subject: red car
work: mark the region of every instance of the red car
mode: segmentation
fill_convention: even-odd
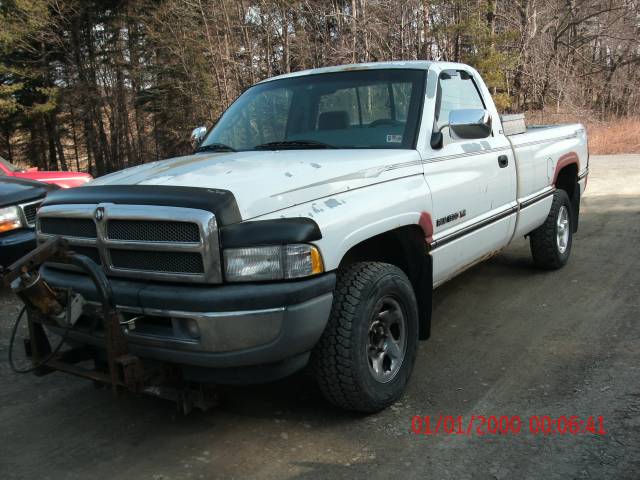
[[[19,168],[0,156],[0,176],[7,176],[33,180],[55,184],[63,188],[69,188],[82,185],[91,180],[92,176],[86,173],[67,171],[39,171],[36,167],[27,169],[23,169]]]

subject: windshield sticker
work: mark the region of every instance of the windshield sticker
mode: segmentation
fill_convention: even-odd
[[[386,142],[389,143],[402,143],[402,135],[387,135],[386,138]]]

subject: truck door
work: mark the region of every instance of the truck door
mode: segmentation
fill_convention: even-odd
[[[515,162],[510,144],[500,129],[499,119],[492,118],[492,130],[486,138],[470,140],[455,138],[446,126],[441,130],[443,135],[441,144],[427,147],[424,162],[424,174],[431,191],[433,208],[432,216],[433,230],[432,252],[434,271],[434,286],[442,283],[466,267],[508,244],[515,223],[516,205],[516,181]],[[463,70],[442,70],[437,77],[437,88],[435,100],[430,106],[434,111],[425,111],[424,118],[434,118],[433,133],[448,123],[449,113],[453,110],[466,109],[486,109],[494,117],[498,116],[486,87],[474,72]]]

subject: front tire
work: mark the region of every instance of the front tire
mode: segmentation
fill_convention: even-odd
[[[572,206],[568,194],[563,190],[557,190],[554,194],[551,208],[545,223],[539,227],[530,234],[530,246],[534,262],[538,267],[550,270],[559,269],[567,263],[571,252],[573,232],[572,217]]]
[[[323,394],[331,403],[344,409],[368,413],[380,411],[395,402],[402,394],[412,372],[417,350],[418,334],[418,309],[412,285],[402,270],[393,265],[377,262],[354,263],[339,273],[331,315],[322,337],[312,352],[312,366],[315,378]]]

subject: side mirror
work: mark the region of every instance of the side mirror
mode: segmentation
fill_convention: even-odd
[[[203,126],[201,126],[192,130],[190,138],[190,142],[194,150],[195,149],[196,149],[200,143],[201,143],[205,136],[207,132],[207,128]]]
[[[448,126],[452,137],[462,139],[479,139],[488,137],[491,133],[492,121],[490,113],[484,109],[461,109],[459,110],[452,110],[449,114],[449,121]]]

